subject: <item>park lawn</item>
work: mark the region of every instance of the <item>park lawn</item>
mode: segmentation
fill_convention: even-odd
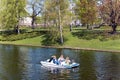
[[[113,40],[102,42],[96,39],[90,40],[76,39],[72,39],[74,40],[70,40],[66,42],[64,46],[76,47],[85,48],[90,48],[97,49],[110,50],[120,50],[120,44],[119,46],[120,42],[120,38],[119,40]]]
[[[42,37],[41,39],[42,36],[37,36],[39,37],[30,38],[21,40],[13,41],[0,41],[1,44],[9,44],[22,45],[30,45],[37,46],[41,46]]]
[[[78,38],[77,36],[72,35],[72,33],[67,30],[68,31],[64,31],[64,34],[63,34],[65,38],[65,41],[63,45],[61,45],[55,44],[54,47],[66,47],[70,48],[68,47],[73,48],[77,48],[75,47],[80,48],[86,48],[87,49],[88,48],[93,49],[108,50],[120,50],[120,39],[110,40],[105,41],[101,41],[98,39],[90,39],[90,40]],[[0,41],[1,44],[10,44],[21,45],[25,45],[40,46],[45,46],[41,44],[43,43],[42,42],[44,39],[44,34],[42,35],[37,37],[24,39],[23,40],[11,41]]]
[[[115,40],[101,41],[98,39],[84,40],[86,39],[79,39],[79,38],[72,35],[68,33],[66,35],[68,39],[63,46],[74,47],[87,48],[99,49],[108,50],[120,50],[120,39]]]
[[[38,36],[38,37],[26,39],[15,41],[14,40],[15,44],[17,44],[30,45],[40,45],[41,46],[42,37],[41,39],[42,36]]]

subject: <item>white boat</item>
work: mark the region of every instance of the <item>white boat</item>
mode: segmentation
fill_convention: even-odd
[[[71,68],[75,68],[79,66],[79,64],[77,63],[73,63],[69,65],[64,65],[66,64],[62,65],[58,65],[51,62],[45,61],[41,61],[39,62],[43,65],[42,66],[46,67],[57,68],[66,68],[70,69]]]

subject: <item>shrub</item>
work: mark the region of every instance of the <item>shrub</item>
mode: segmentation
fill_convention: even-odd
[[[0,40],[3,41],[11,41],[22,40],[23,39],[36,37],[41,35],[41,33],[39,32],[27,32],[29,33],[17,34],[19,35],[14,34],[10,35],[3,35],[3,36]]]

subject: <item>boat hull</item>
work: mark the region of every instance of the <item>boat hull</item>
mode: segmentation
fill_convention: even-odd
[[[79,66],[79,64],[77,63],[72,64],[68,65],[59,65],[46,61],[41,61],[39,62],[43,65],[42,66],[46,67],[57,68],[69,68],[67,69],[71,68],[75,68]]]

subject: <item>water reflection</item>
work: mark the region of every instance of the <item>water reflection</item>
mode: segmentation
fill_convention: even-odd
[[[97,78],[96,79],[96,74],[94,65],[95,57],[93,53],[94,52],[88,51],[81,51],[80,54],[82,55],[79,55],[80,59],[80,74],[81,80],[96,80]]]
[[[96,63],[96,68],[97,76],[99,80],[120,80],[120,76],[119,78],[120,74],[120,65],[119,60],[120,62],[120,55],[119,57],[120,54],[119,53],[115,54],[117,53],[108,53],[102,52],[104,53],[98,52],[96,52],[96,60],[95,65]]]
[[[0,45],[0,80],[120,80],[120,54],[118,53],[99,52],[93,51],[76,50],[62,49],[45,48],[33,47],[16,46],[6,45]],[[55,55],[57,56],[57,58],[61,55],[62,53],[65,57],[68,56],[71,58],[69,59],[73,59],[81,65],[77,68],[73,69],[60,69],[46,68],[41,66],[40,61],[43,61],[50,58],[50,56]]]
[[[68,74],[72,72],[78,72],[79,70],[79,68],[67,69],[54,68],[41,66],[41,68],[48,71],[53,74]]]

